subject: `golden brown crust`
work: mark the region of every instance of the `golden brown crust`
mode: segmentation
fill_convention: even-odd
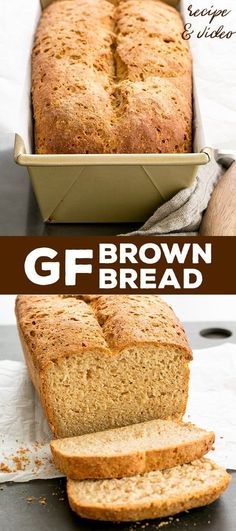
[[[41,153],[84,153],[89,152],[98,153],[104,151],[106,143],[110,137],[112,109],[109,93],[109,80],[113,74],[113,68],[111,48],[112,38],[112,24],[111,15],[114,8],[110,3],[104,0],[97,2],[90,0],[64,0],[53,4],[44,11],[37,31],[32,59],[32,90],[35,124],[35,136],[36,152]]]
[[[178,465],[191,462],[204,456],[212,447],[215,440],[215,436],[213,432],[204,432],[198,439],[190,441],[169,447],[135,452],[120,453],[120,455],[107,456],[103,455],[93,455],[85,456],[72,454],[70,455],[60,447],[60,440],[51,441],[51,449],[55,465],[64,475],[71,479],[78,480],[92,479],[119,478],[143,474],[151,471],[172,468]]]
[[[192,360],[192,353],[183,327],[171,308],[158,295],[103,295],[92,299],[90,304],[99,323],[102,328],[105,339],[109,346],[114,352],[135,344],[155,344],[170,345],[183,349],[186,353],[186,360]]]
[[[19,324],[18,325],[18,331],[21,342],[28,371],[29,371],[30,377],[34,385],[39,398],[46,413],[48,422],[51,430],[55,435],[55,426],[56,424],[52,407],[46,388],[45,373],[44,371],[37,368],[37,362],[35,366],[35,359],[32,355],[32,351],[27,343],[24,338]]]
[[[196,496],[188,495],[185,500],[177,499],[170,504],[168,502],[163,508],[159,508],[158,504],[152,504],[151,506],[123,508],[119,509],[110,510],[104,506],[103,508],[81,507],[72,499],[70,488],[71,480],[67,480],[67,492],[71,509],[81,517],[87,519],[106,521],[137,521],[161,518],[177,514],[194,508],[203,507],[212,503],[217,500],[226,489],[230,481],[221,479],[223,480],[218,485],[208,493],[206,493],[203,488]]]
[[[129,0],[112,3],[106,0],[62,0],[51,5],[43,13],[36,35],[32,58],[32,90],[35,124],[35,146],[38,153],[175,153],[191,151],[192,135],[192,96],[191,61],[188,46],[181,36],[183,26],[179,13],[173,8],[157,0]]]
[[[102,333],[102,331],[90,307],[82,300],[71,297],[67,298],[63,298],[57,295],[41,295],[37,296],[28,295],[24,296],[18,296],[16,302],[16,314],[19,328],[21,333],[23,347],[26,344],[30,351],[33,363],[37,371],[41,371],[47,366],[50,361],[56,361],[62,357],[66,357],[92,350],[106,354],[111,354]]]
[[[212,470],[218,471],[219,477],[209,485],[203,482],[199,488],[193,490],[190,485],[188,489],[184,492],[181,491],[181,482],[179,485],[179,494],[171,497],[167,496],[165,500],[161,499],[161,495],[157,496],[156,501],[146,502],[140,501],[133,504],[127,500],[127,503],[122,506],[109,506],[109,502],[104,499],[103,504],[86,505],[83,501],[82,504],[74,491],[74,480],[67,479],[67,491],[70,508],[83,518],[106,521],[139,521],[149,519],[153,519],[165,517],[173,515],[195,508],[205,506],[215,501],[226,489],[231,481],[231,477],[224,469],[219,467],[209,460],[202,460],[211,464]],[[211,475],[211,469],[208,474]],[[190,466],[191,464],[184,467]]]
[[[128,346],[139,345],[171,345],[185,352],[186,360],[192,360],[192,354],[183,328],[172,310],[158,295],[114,295],[91,297],[89,303],[87,296],[73,297],[62,297],[57,295],[17,296],[16,305],[16,314],[23,345],[26,344],[31,353],[33,364],[37,370],[42,371],[50,361],[56,361],[61,358],[93,351],[99,352],[105,355],[114,355]]]

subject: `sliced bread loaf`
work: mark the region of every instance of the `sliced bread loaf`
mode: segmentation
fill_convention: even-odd
[[[226,489],[231,479],[230,475],[223,469],[207,459],[201,459],[188,464],[181,465],[167,470],[151,472],[129,478],[116,479],[76,481],[69,479],[67,485],[69,503],[72,509],[79,515],[85,518],[108,521],[132,521],[164,517],[176,514],[189,509],[204,506],[216,500]]]
[[[27,295],[18,297],[16,303],[16,312],[19,332],[29,372],[40,397],[51,428],[56,437],[69,437],[82,435],[160,418],[164,419],[181,420],[185,412],[188,394],[189,364],[192,358],[192,353],[182,326],[169,306],[156,295],[105,295],[94,297],[63,297],[56,295]]]
[[[51,442],[51,449],[55,464],[62,473],[73,479],[83,479],[116,478],[135,475],[155,470],[173,467],[179,464],[188,463],[203,456],[211,449],[214,442],[214,433],[203,430],[189,423],[184,423],[165,420],[155,420],[121,428],[75,437],[55,440]]]

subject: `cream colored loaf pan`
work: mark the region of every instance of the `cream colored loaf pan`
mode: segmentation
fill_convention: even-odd
[[[26,143],[21,135],[16,134],[14,153],[15,161],[19,164],[27,167],[42,216],[44,221],[58,223],[77,223],[143,222],[154,212],[156,208],[168,200],[181,190],[192,185],[196,177],[199,166],[208,164],[211,158],[211,150],[205,147],[198,108],[195,99],[195,122],[194,126],[195,144],[195,153],[189,154],[134,154],[96,155],[92,154],[58,155],[38,155],[32,153],[30,149],[26,149]],[[50,4],[53,0],[41,0],[42,9]],[[166,3],[176,6],[178,2],[170,0]]]

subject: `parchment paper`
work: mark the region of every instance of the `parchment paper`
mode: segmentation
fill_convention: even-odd
[[[236,0],[215,0],[211,2],[204,0],[181,0],[181,9],[183,17],[186,23],[191,23],[194,30],[189,43],[193,59],[194,82],[199,105],[202,124],[207,147],[219,149],[223,154],[227,149],[235,153],[234,160],[236,155],[236,41],[236,33],[230,39],[208,38],[198,38],[198,31],[202,32],[206,26],[209,34],[223,25],[226,33],[230,31],[236,32]],[[225,17],[217,16],[211,24],[209,16],[190,16],[189,6],[192,6],[191,12],[196,12],[197,9],[201,11],[207,8],[212,11],[218,10],[219,11],[227,10],[232,12]]]
[[[236,42],[236,34],[230,39],[200,39],[196,37],[198,28],[202,30],[209,21],[209,17],[188,17],[188,7],[191,3],[194,9],[210,8],[212,3],[205,0],[182,0],[181,5],[182,14],[186,22],[190,21],[195,29],[195,33],[189,41],[190,46],[194,61],[194,77],[200,112],[204,126],[204,133],[206,145],[201,147],[215,147],[219,149],[236,149]],[[28,151],[31,145],[31,127],[32,123],[30,93],[30,57],[34,33],[39,19],[41,9],[39,0],[0,0],[0,134],[17,133],[21,135]],[[218,17],[211,26],[212,30],[216,29],[223,23],[227,30],[236,30],[236,9],[235,0],[214,0],[214,8],[221,9],[232,9],[232,13],[224,19]]]

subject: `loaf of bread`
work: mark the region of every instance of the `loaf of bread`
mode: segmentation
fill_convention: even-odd
[[[169,306],[156,295],[117,295],[65,297],[61,296],[28,296],[17,297],[16,310],[20,336],[31,378],[37,389],[53,432],[58,437],[67,437],[89,433],[155,419],[181,419],[185,411],[188,392],[189,369],[188,365],[192,355],[183,329]]]
[[[212,448],[215,438],[214,433],[203,430],[189,423],[177,422],[166,420],[154,420],[125,427],[70,438],[56,439],[51,442],[51,449],[55,465],[63,474],[72,479],[102,479],[126,477],[145,473],[151,471],[174,467],[180,464],[185,464],[202,457]]]
[[[83,518],[108,521],[137,521],[164,517],[176,514],[194,508],[204,506],[213,502],[225,491],[232,477],[224,469],[207,459],[201,459],[191,463],[160,471],[150,472],[143,475],[139,475],[128,478],[117,479],[93,480],[78,481],[69,479],[67,485],[69,503],[72,509]]]
[[[179,14],[174,8],[158,0],[123,0],[112,2],[105,0],[64,0],[53,3],[44,11],[36,33],[32,59],[32,92],[35,126],[35,151],[42,154],[103,153],[179,153],[192,151],[192,88],[191,59],[188,45],[182,37],[183,24]]]

